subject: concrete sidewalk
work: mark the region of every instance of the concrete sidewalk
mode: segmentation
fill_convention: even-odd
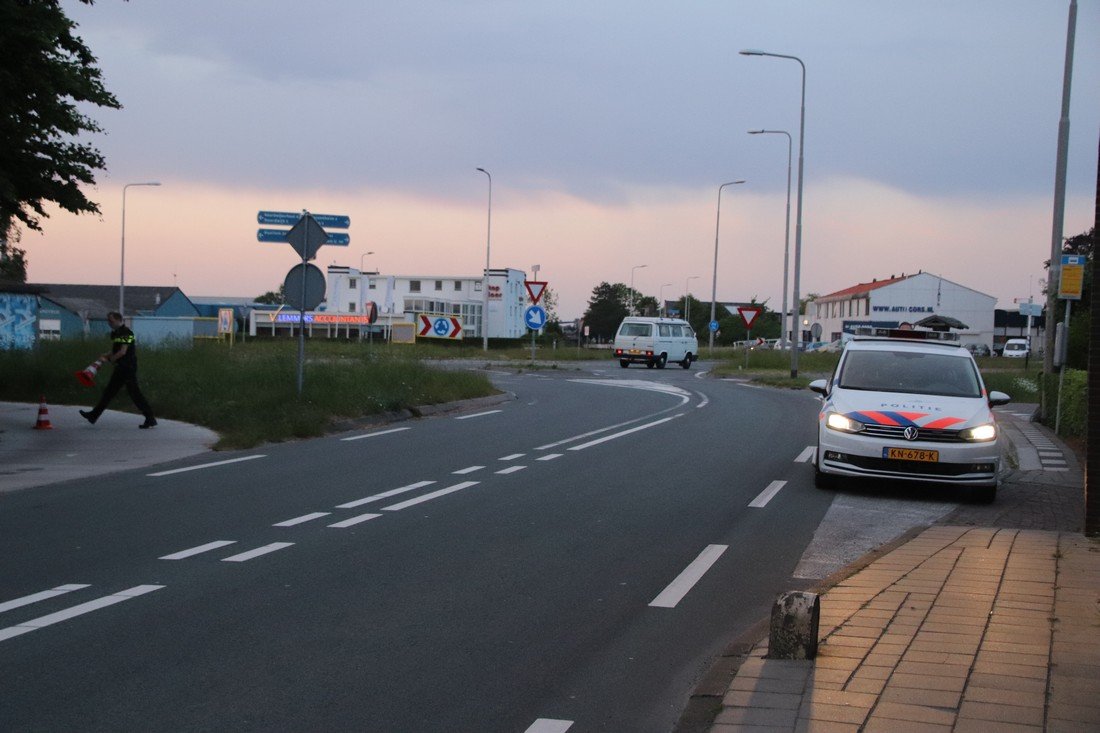
[[[143,418],[139,415],[107,410],[93,426],[79,415],[80,406],[46,405],[52,430],[35,430],[39,406],[22,403],[0,402],[0,493],[152,465],[207,452],[219,436],[213,431],[186,423],[159,418],[157,427],[147,430],[137,429]]]
[[[860,569],[822,592],[819,649],[815,660],[769,660],[766,638],[746,653],[724,696],[710,733],[743,731],[1100,731],[1100,542],[1082,536],[1082,474],[1072,454],[1043,427],[1026,421],[1026,412],[1000,416],[1020,460],[991,506],[964,505],[937,525],[915,533],[857,564]]]

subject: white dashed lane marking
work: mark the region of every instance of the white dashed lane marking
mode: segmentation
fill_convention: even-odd
[[[728,548],[728,545],[709,545],[700,554],[681,574],[653,600],[648,604],[652,607],[674,608],[698,582],[703,576]]]
[[[786,485],[787,481],[772,481],[766,489],[757,496],[748,506],[754,508],[764,508],[776,494]]]
[[[293,526],[314,520],[329,515],[329,512],[315,512],[304,515],[298,517],[274,524],[275,527],[288,527]]]
[[[81,615],[129,600],[165,587],[161,585],[140,585],[126,590],[90,601],[50,614],[36,618],[8,628],[0,629],[0,641],[27,633],[74,618]]]
[[[537,461],[548,461],[556,459],[561,457],[565,454],[557,453],[551,453],[538,458]]]
[[[523,465],[514,465],[509,467],[495,472],[497,474],[502,475],[506,475],[514,473],[525,469],[527,467]]]
[[[328,525],[331,528],[345,528],[382,516],[381,514],[375,513],[369,513],[360,515]]]
[[[176,560],[183,559],[233,544],[237,541],[220,540],[211,542],[161,557],[158,559],[165,560]]]
[[[573,721],[539,718],[523,733],[566,733],[573,724]]]
[[[472,473],[481,470],[485,468],[485,466],[479,465],[475,465],[460,469],[452,472],[453,475],[463,475]]]
[[[338,509],[348,509],[363,505],[428,486],[437,482],[433,481],[420,481],[409,485],[390,490],[360,499],[345,503],[337,506]]]
[[[514,453],[516,454],[511,454],[507,456],[502,457],[497,460],[501,461],[509,461],[518,459],[523,457],[526,455],[523,453]]]
[[[0,613],[59,596],[74,591],[90,587],[88,584],[67,584],[9,601],[0,603]]]
[[[295,543],[283,542],[276,542],[242,553],[225,558],[223,558],[222,562],[244,562],[291,546]]]
[[[812,461],[816,456],[816,446],[807,446],[794,460],[794,462],[801,463]]]
[[[263,454],[254,455],[197,465],[183,468],[169,470],[147,474],[147,476],[154,477],[159,477],[177,474],[191,471],[221,466],[267,457]]]
[[[406,427],[400,427],[391,429],[353,436],[339,439],[342,441],[353,441],[385,435],[409,430],[412,428]]]
[[[476,481],[467,481],[448,487],[402,502],[388,506],[382,507],[382,511],[397,511],[455,492],[481,483]]]

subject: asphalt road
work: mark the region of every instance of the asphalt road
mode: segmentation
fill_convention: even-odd
[[[702,673],[734,635],[766,615],[776,594],[810,582],[794,577],[835,497],[814,489],[806,448],[812,445],[816,400],[806,392],[761,389],[699,377],[698,370],[599,367],[593,371],[497,374],[494,380],[517,399],[479,412],[397,423],[389,427],[211,456],[4,495],[0,504],[0,730],[155,730],[570,731],[669,731]]]

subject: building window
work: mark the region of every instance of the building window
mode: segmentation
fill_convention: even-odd
[[[417,293],[421,291],[421,282],[418,280],[410,280],[409,287],[410,292],[417,292]]]
[[[458,280],[454,281],[454,288],[455,292],[461,292],[462,288],[462,281]]]
[[[356,289],[357,287],[357,278],[351,277],[353,278],[349,278],[348,285],[349,289]]]
[[[435,283],[435,290],[438,291],[442,291],[443,289],[443,281],[441,280],[436,280]]]
[[[356,312],[356,303],[351,301],[348,305],[348,309],[347,310],[352,313]]]
[[[483,283],[480,281],[475,281],[474,284],[474,291],[477,292],[481,292],[483,287]]]
[[[376,281],[372,279],[368,281],[368,288],[372,290],[376,289]]]

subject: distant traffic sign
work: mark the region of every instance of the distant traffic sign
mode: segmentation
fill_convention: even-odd
[[[545,291],[548,281],[525,281],[524,283],[533,305],[538,305],[539,302]]]
[[[1042,304],[1036,303],[1019,303],[1019,312],[1021,315],[1034,317],[1041,316],[1043,308]]]
[[[547,315],[545,310],[541,306],[533,305],[526,309],[524,315],[525,325],[531,330],[539,330],[545,326],[547,321]]]
[[[285,243],[289,241],[288,236],[290,230],[276,229],[257,229],[257,240],[261,242],[276,242]],[[346,246],[350,244],[350,237],[348,234],[339,232],[328,232],[326,241],[323,244],[338,246]]]
[[[710,332],[717,332],[719,328],[719,322],[716,320],[711,320],[708,325]]]
[[[312,216],[306,215],[299,220],[287,233],[287,240],[304,260],[312,260],[320,246],[326,244],[327,236],[325,231]]]
[[[743,321],[747,329],[751,330],[754,322],[761,312],[762,308],[758,307],[744,306],[739,306],[737,310]]]
[[[457,317],[433,316],[418,314],[417,336],[422,337],[456,339],[462,331],[462,323]]]
[[[319,268],[309,263],[302,263],[291,268],[284,281],[283,290],[288,305],[296,310],[303,311],[309,311],[317,307],[324,298],[326,287],[325,276]]]
[[[302,213],[266,211],[259,211],[256,219],[259,224],[279,226],[293,226],[303,217]],[[350,227],[350,217],[345,215],[311,214],[323,228],[340,228],[345,229]]]
[[[1080,300],[1083,292],[1084,276],[1084,270],[1088,259],[1083,255],[1061,255],[1061,262],[1058,296],[1060,299],[1075,300]]]

